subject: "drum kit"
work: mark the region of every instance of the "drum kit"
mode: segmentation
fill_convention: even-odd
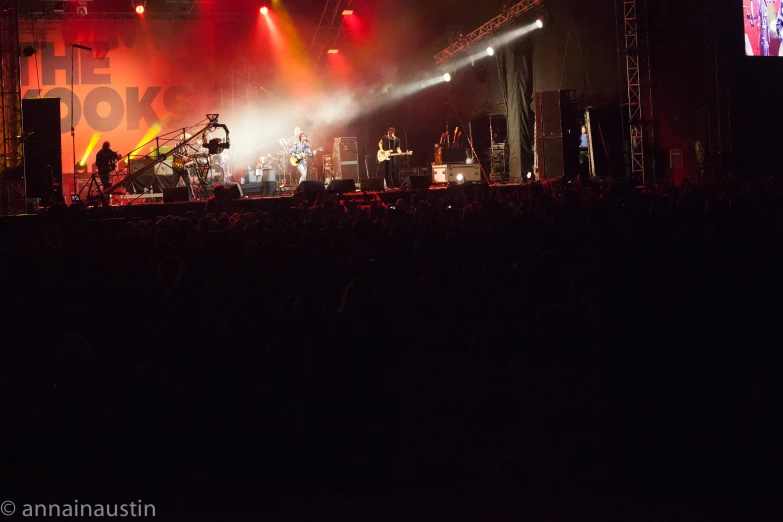
[[[222,158],[219,154],[211,155],[203,153],[197,153],[188,157],[188,161],[183,164],[191,180],[191,182],[197,186],[205,185],[210,186],[226,183],[230,181],[224,170]]]

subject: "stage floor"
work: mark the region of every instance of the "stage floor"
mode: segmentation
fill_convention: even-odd
[[[527,185],[513,184],[498,184],[492,185],[480,184],[450,185],[440,184],[431,186],[427,189],[408,191],[393,189],[380,192],[360,191],[338,194],[346,204],[367,205],[380,201],[385,205],[395,205],[399,200],[410,201],[412,195],[431,195],[439,199],[448,195],[468,194],[477,190],[492,191],[507,191],[512,192]],[[100,211],[118,216],[181,215],[193,211],[202,216],[205,211],[205,200],[196,200],[185,202],[163,202],[163,194],[146,194],[144,195],[133,195],[113,196],[111,206],[88,209],[92,212]],[[265,195],[255,194],[230,201],[230,212],[251,212],[283,207],[298,207],[308,200],[305,194],[296,194],[292,191],[287,191],[282,195]],[[313,202],[316,196],[311,193],[309,201]],[[335,193],[324,192],[329,196]]]

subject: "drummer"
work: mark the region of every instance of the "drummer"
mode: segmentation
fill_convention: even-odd
[[[269,168],[271,165],[272,160],[271,155],[265,156],[264,157],[263,155],[259,157],[259,161],[256,166],[257,169],[262,168]]]

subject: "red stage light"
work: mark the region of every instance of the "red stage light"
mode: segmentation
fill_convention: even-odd
[[[266,15],[268,12],[268,8],[265,6],[260,8],[260,13],[264,15]]]
[[[136,13],[140,15],[144,13],[145,9],[143,5],[139,4],[140,5],[137,5],[135,9]]]
[[[327,54],[337,54],[338,52],[338,50],[336,49],[329,49],[327,52]]]
[[[353,10],[344,10],[342,13],[343,16],[348,16],[353,14]]]

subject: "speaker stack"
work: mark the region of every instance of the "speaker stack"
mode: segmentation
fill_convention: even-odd
[[[542,180],[552,179],[562,176],[575,178],[578,172],[579,150],[579,139],[580,135],[577,109],[575,99],[575,91],[544,91],[536,92],[534,96],[535,112],[535,150],[538,169],[538,178]]]
[[[331,160],[331,167],[334,179],[351,179],[355,181],[359,181],[358,143],[355,137],[339,137],[334,139],[334,143],[333,152]]]
[[[26,181],[26,198],[31,199],[40,199],[41,205],[48,206],[53,202],[62,202],[62,161],[60,119],[60,98],[46,98],[36,99],[22,99],[22,121],[24,137],[24,166]],[[74,187],[74,194],[80,187]]]

